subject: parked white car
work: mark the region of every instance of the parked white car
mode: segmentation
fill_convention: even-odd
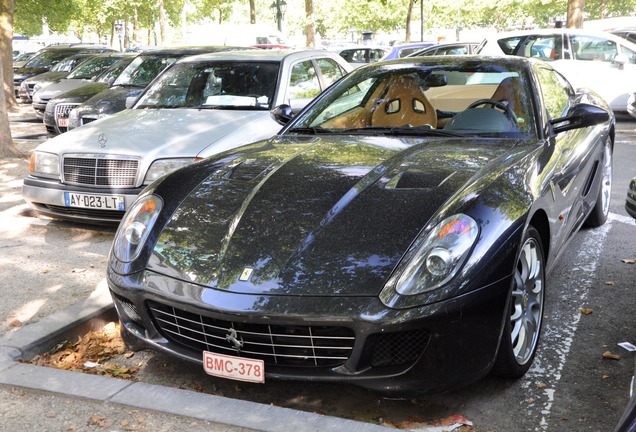
[[[352,67],[336,54],[321,50],[292,51],[270,50],[220,52],[183,58],[169,67],[151,83],[132,108],[74,129],[40,144],[32,154],[30,174],[24,179],[23,196],[42,215],[91,223],[117,223],[144,187],[169,172],[208,156],[274,135],[282,126],[269,114],[272,108],[285,104],[297,111],[335,81],[350,71]]]
[[[632,89],[636,72],[636,44],[607,32],[572,29],[556,28],[551,29],[508,32],[489,35],[481,44],[477,52],[484,55],[514,55],[540,58],[551,63],[553,67],[566,76],[575,87],[585,87],[595,90],[606,100],[615,112],[626,112],[629,93]]]

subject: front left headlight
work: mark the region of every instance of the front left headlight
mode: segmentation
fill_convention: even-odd
[[[31,174],[42,177],[59,179],[60,175],[59,156],[55,154],[38,151],[35,151],[31,153],[29,170]]]
[[[432,229],[420,243],[415,252],[397,274],[397,279],[393,280],[396,292],[402,295],[417,295],[440,288],[455,276],[465,261],[478,237],[479,228],[475,220],[465,214],[458,214],[445,219]]]
[[[151,165],[146,174],[144,181],[144,185],[147,185],[151,183],[161,177],[180,168],[195,162],[197,158],[182,158],[180,159],[163,159],[154,161]]]
[[[163,206],[163,202],[161,198],[155,195],[146,195],[136,201],[123,218],[119,226],[113,242],[112,251],[114,255],[119,261],[127,263],[131,262],[138,258],[159,215]]]

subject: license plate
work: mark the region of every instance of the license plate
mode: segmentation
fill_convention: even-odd
[[[68,125],[68,118],[58,118],[58,126],[61,127],[67,127]]]
[[[69,192],[64,192],[65,206],[105,210],[125,211],[125,201],[123,196],[98,195],[73,193]]]
[[[243,358],[203,351],[203,361],[204,371],[210,375],[235,380],[262,383],[265,381],[264,372],[264,362],[261,360]]]

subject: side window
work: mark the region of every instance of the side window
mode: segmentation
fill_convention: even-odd
[[[541,88],[542,97],[546,108],[551,119],[555,119],[564,115],[569,105],[569,96],[573,91],[567,82],[559,74],[552,70],[542,67],[537,67],[537,73]]]
[[[317,59],[318,66],[325,82],[325,84],[327,87],[347,73],[340,66],[337,62],[332,59],[326,58]]]
[[[517,55],[528,57],[539,58],[547,61],[561,59],[562,57],[561,52],[562,50],[561,35],[550,35],[546,36],[534,35],[527,38],[518,48]]]
[[[521,41],[522,37],[512,37],[498,40],[497,42],[503,52],[508,55],[512,55],[516,52],[517,47]]]
[[[570,36],[573,58],[577,60],[592,61],[599,61],[612,62],[618,53],[617,45],[612,41],[602,38],[578,35]]]
[[[629,63],[634,64],[636,64],[636,52],[635,52],[630,49],[626,48],[626,47],[621,45],[620,48],[620,53],[627,56],[629,60]]]
[[[317,74],[312,62],[310,60],[302,62],[299,62],[292,67],[288,94],[288,98],[292,107],[295,111],[303,107],[321,92],[321,89]]]

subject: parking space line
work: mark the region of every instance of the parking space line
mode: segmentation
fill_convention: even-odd
[[[596,279],[596,270],[598,266],[605,240],[614,221],[619,219],[620,215],[611,214],[606,223],[600,228],[584,231],[585,238],[570,268],[576,276],[566,280],[562,286],[556,286],[549,287],[548,298],[552,298],[552,305],[560,304],[575,305],[574,308],[563,309],[556,307],[550,310],[550,319],[544,322],[541,344],[533,365],[523,379],[522,387],[532,393],[528,408],[529,418],[540,418],[540,424],[534,431],[546,431],[550,429],[548,422],[551,410],[557,391],[557,385],[561,377],[581,316],[578,305],[584,305],[587,299],[589,291]],[[546,386],[538,393],[533,392],[539,384]],[[558,295],[559,299],[554,298]]]

